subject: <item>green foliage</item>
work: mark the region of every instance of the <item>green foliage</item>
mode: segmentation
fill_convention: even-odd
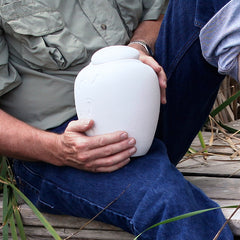
[[[57,240],[61,240],[60,236],[56,232],[50,224],[38,210],[31,202],[15,185],[14,178],[10,165],[6,157],[0,157],[0,187],[3,197],[3,215],[2,224],[1,229],[2,227],[3,240],[8,240],[10,233],[13,240],[18,240],[18,234],[21,240],[27,240],[23,225],[17,202],[17,200],[19,197],[25,201],[45,227],[53,237]]]
[[[230,97],[220,105],[216,108],[210,113],[210,116],[213,118],[220,112],[233,102],[235,100],[240,97],[240,91],[237,91],[235,94]],[[239,131],[233,128],[231,128],[227,126],[221,122],[218,122],[218,124],[229,132],[232,133],[238,132]]]
[[[210,211],[216,210],[222,208],[236,208],[240,207],[236,205],[235,207],[235,205],[233,206],[220,207],[205,209],[196,211],[188,213],[171,218],[160,222],[155,224],[144,230],[144,231],[134,238],[134,240],[137,240],[141,235],[147,231],[149,231],[151,229],[161,225],[177,221],[183,219],[187,218],[200,214]]]
[[[235,100],[240,97],[240,91],[238,91],[217,107],[211,111],[210,116],[211,117],[213,118],[219,113],[223,110]],[[226,125],[219,121],[216,121],[219,126],[220,126],[226,130],[230,133],[234,133],[239,132],[239,131]],[[202,132],[200,130],[198,133],[198,137],[202,148],[205,149],[206,147],[206,145],[202,136]],[[195,149],[191,148],[189,148],[188,152],[191,153],[196,153],[197,151]]]

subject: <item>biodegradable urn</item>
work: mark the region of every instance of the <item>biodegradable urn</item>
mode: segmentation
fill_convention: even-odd
[[[149,149],[152,143],[156,129],[159,116],[160,106],[160,89],[157,75],[153,69],[139,60],[139,52],[131,47],[125,46],[109,46],[101,49],[94,53],[92,57],[89,65],[82,69],[76,77],[74,90],[76,110],[79,120],[81,118],[94,120],[94,127],[85,133],[89,136],[92,136],[109,133],[120,130],[126,131],[132,137],[136,139],[137,152],[132,156],[138,156],[145,155]]]

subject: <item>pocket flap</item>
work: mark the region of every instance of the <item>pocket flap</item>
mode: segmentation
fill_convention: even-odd
[[[12,28],[14,32],[24,35],[41,36],[43,36],[57,31],[63,29],[64,25],[62,18],[60,13],[56,11],[49,12],[45,11],[46,12],[40,12],[32,14],[34,15],[29,15],[25,17],[17,18],[19,19],[10,20],[5,24],[9,25]]]

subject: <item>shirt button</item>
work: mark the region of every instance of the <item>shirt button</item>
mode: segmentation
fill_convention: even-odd
[[[101,24],[101,28],[104,30],[108,29],[106,28],[108,27],[104,24]]]

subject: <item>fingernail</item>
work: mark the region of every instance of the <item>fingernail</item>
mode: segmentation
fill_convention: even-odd
[[[120,136],[122,140],[126,139],[128,136],[128,134],[126,133],[122,133]]]
[[[81,124],[87,126],[88,126],[91,120],[89,119],[81,119]]]
[[[135,143],[136,143],[134,138],[131,138],[128,143],[130,145],[135,145]]]
[[[129,152],[131,154],[133,154],[137,151],[136,147],[134,147],[130,149]]]

